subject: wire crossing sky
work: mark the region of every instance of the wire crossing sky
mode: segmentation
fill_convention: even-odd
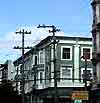
[[[33,32],[32,35],[33,40],[42,39],[41,36],[43,37],[44,33],[47,33],[44,29],[40,30],[41,29],[36,29],[37,25],[40,24],[52,25],[52,24],[56,26],[60,29],[61,29],[62,34],[68,36],[86,36],[91,37],[91,33],[92,17],[92,9],[90,4],[91,2],[91,0],[0,0],[0,52],[2,56],[0,58],[1,61],[2,57],[5,58],[3,61],[9,57],[9,59],[11,55],[11,59],[14,55],[15,51],[13,50],[11,50],[13,42],[13,41],[17,41],[18,43],[19,38],[22,38],[18,36],[18,39],[15,39],[14,32],[18,29],[24,26],[25,27],[30,27]],[[5,56],[8,55],[9,53],[9,56]],[[11,52],[14,51],[13,53]],[[15,44],[16,46],[16,43]]]

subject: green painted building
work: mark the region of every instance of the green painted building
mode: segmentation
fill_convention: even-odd
[[[24,60],[24,70],[25,80],[25,84],[24,86],[27,97],[29,97],[28,101],[28,103],[30,99],[30,103],[52,103],[54,102],[55,90],[55,79],[54,79],[56,76],[56,82],[57,86],[56,89],[56,93],[57,101],[59,101],[61,103],[74,103],[75,101],[74,99],[76,98],[77,99],[81,97],[78,97],[73,99],[72,100],[72,93],[75,91],[85,91],[86,89],[86,85],[88,86],[93,78],[93,69],[91,61],[92,57],[92,38],[82,37],[77,37],[59,36],[55,36],[56,43],[55,44],[55,52],[54,49],[54,45],[53,38],[52,36],[48,36],[48,37],[44,39],[36,45],[29,51],[25,53]],[[20,80],[21,73],[21,68],[22,56],[15,61],[14,60],[14,64],[16,68],[16,79],[19,80]],[[19,91],[20,94],[21,92],[21,85],[20,81],[16,83],[17,87],[16,87]],[[85,53],[87,53],[86,58],[86,62],[84,57]],[[86,101],[84,96],[83,98],[83,102]],[[54,57],[54,51],[55,53],[55,60]],[[56,73],[55,71],[56,69]]]

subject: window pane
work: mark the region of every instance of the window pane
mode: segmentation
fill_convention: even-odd
[[[40,72],[40,83],[42,83],[42,78],[43,80],[42,76],[42,72]]]
[[[66,68],[62,68],[62,77],[66,78],[70,78],[71,76],[71,69]]]
[[[70,48],[63,48],[63,56],[62,54],[63,57],[61,58],[66,59],[70,59]]]
[[[35,65],[37,65],[37,56],[35,56]]]

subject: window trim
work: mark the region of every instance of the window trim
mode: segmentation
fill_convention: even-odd
[[[72,46],[61,46],[61,60],[72,60]],[[63,48],[70,48],[70,59],[64,59],[62,58],[63,56],[62,52],[63,54]]]
[[[89,49],[90,49],[90,59],[87,59],[87,61],[91,61],[92,57],[92,47],[81,47],[81,57],[80,57],[82,61],[85,61],[85,59],[81,58],[83,55],[83,50],[84,48]]]

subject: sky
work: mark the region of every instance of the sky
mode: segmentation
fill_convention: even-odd
[[[21,45],[21,35],[19,34],[15,34],[15,31],[18,31],[23,29],[33,32],[29,35],[25,36],[25,45],[32,46],[39,42],[41,40],[45,38],[46,36],[50,35],[52,35],[48,33],[48,29],[39,29],[37,28],[38,24],[53,25],[54,25],[61,30],[60,32],[55,35],[70,36],[78,36],[91,37],[91,33],[92,21],[92,9],[90,4],[91,2],[91,0],[0,0],[0,63],[2,63],[6,61],[8,59],[14,60],[20,56],[21,56],[21,50],[17,50],[13,49],[14,46]]]

